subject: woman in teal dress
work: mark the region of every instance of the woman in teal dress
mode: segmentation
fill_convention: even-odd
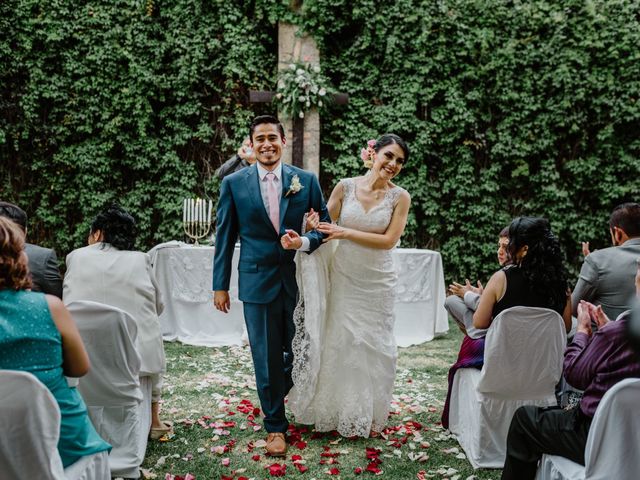
[[[5,218],[0,218],[0,369],[27,371],[34,375],[51,391],[59,406],[61,414],[61,427],[58,450],[65,468],[74,463],[82,457],[112,449],[97,433],[90,421],[85,404],[76,389],[68,386],[65,376],[80,377],[88,372],[89,360],[80,336],[73,320],[61,300],[56,297],[28,290],[31,286],[24,247],[24,231],[13,222]]]

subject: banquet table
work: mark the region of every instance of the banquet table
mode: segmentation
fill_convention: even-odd
[[[214,247],[190,245],[174,241],[158,245],[149,251],[165,307],[160,319],[164,339],[168,341],[179,341],[189,345],[214,346],[241,345],[245,334],[242,302],[238,299],[237,272],[239,245],[235,247],[230,288],[231,308],[228,314],[217,311],[213,305],[211,291]],[[448,317],[444,308],[445,290],[442,262],[439,252],[422,249],[407,249],[399,248],[394,250],[394,258],[398,274],[398,284],[396,292],[394,332],[398,346],[404,347],[429,341],[448,330]]]

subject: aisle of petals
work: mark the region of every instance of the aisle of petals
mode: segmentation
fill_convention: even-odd
[[[435,378],[423,371],[399,370],[388,426],[374,439],[341,438],[336,432],[320,433],[307,426],[292,423],[287,434],[289,449],[287,458],[272,458],[264,453],[265,439],[252,371],[249,348],[243,347],[204,350],[183,346],[174,346],[167,353],[169,367],[165,387],[163,413],[175,421],[175,434],[162,438],[145,461],[144,478],[166,480],[259,480],[277,477],[297,477],[308,480],[375,477],[392,478],[470,480],[476,479],[465,457],[449,433],[440,426],[439,417],[442,406],[442,379]]]

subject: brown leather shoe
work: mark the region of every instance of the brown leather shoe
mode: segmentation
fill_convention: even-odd
[[[286,456],[287,448],[285,437],[284,433],[274,432],[268,434],[266,442],[267,442],[266,447],[265,445],[266,452],[272,456],[281,457]]]

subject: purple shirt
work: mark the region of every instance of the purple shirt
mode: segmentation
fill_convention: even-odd
[[[617,321],[612,321],[594,333],[590,339],[586,333],[578,332],[574,337],[572,344],[566,349],[564,359],[564,375],[568,383],[574,387],[585,391],[580,404],[581,411],[589,417],[593,417],[599,403],[607,390],[623,379],[635,377],[640,377],[640,358],[632,349],[627,339],[626,325],[631,312],[627,311],[620,315]]]

